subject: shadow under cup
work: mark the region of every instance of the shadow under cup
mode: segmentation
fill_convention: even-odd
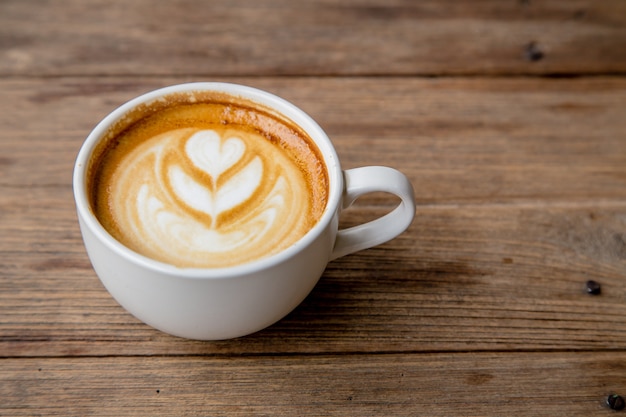
[[[246,86],[224,83],[192,83],[168,87],[145,94],[122,105],[100,122],[86,139],[77,157],[73,179],[74,193],[80,227],[87,253],[99,278],[118,303],[139,319],[151,326],[170,334],[191,339],[210,340],[228,339],[256,332],[279,320],[300,304],[316,284],[330,260],[383,242],[396,236],[408,227],[415,213],[413,190],[405,176],[390,168],[372,166],[343,172],[333,146],[323,129],[305,113],[290,103],[272,94]],[[91,161],[109,132],[134,121],[129,116],[147,104],[164,102],[163,97],[182,94],[192,98],[195,92],[215,92],[246,100],[277,112],[298,126],[314,141],[326,167],[328,183],[326,206],[318,220],[301,238],[276,254],[234,266],[211,268],[180,267],[141,255],[120,243],[100,223],[93,212],[88,189]],[[382,218],[344,231],[338,231],[339,213],[363,193],[385,191],[399,195],[402,201],[396,209]]]

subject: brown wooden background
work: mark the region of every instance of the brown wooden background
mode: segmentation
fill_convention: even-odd
[[[615,413],[603,404],[610,393],[626,395],[626,2],[622,0],[329,1],[86,1],[0,0],[0,416],[71,415],[247,416],[251,415],[432,416],[603,416]],[[199,342],[174,338],[147,327],[119,307],[96,278],[83,248],[74,210],[71,181],[73,161],[84,138],[99,120],[124,101],[149,90],[174,83],[211,80],[245,83],[283,96],[310,113],[332,137],[345,168],[367,165],[391,165],[406,173],[415,186],[418,206],[415,221],[406,233],[387,244],[332,262],[312,294],[286,319],[252,336],[229,341]],[[389,211],[392,202],[373,194],[345,214],[344,225],[354,224]],[[590,278],[602,284],[602,295],[590,297],[583,286]]]

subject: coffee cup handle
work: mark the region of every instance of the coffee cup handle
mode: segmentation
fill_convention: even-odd
[[[398,196],[401,200],[400,204],[391,212],[375,220],[359,225],[338,231],[330,261],[346,255],[381,244],[394,238],[406,230],[411,223],[415,215],[415,200],[413,187],[406,176],[393,168],[378,166],[368,166],[343,171],[344,177],[344,192],[342,204],[342,209],[347,209],[362,195],[374,192],[386,192]]]

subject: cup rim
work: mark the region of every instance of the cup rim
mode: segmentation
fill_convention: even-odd
[[[132,263],[157,272],[193,279],[219,279],[250,274],[264,270],[286,261],[311,244],[331,222],[340,203],[343,191],[343,174],[336,151],[329,137],[314,119],[303,110],[292,103],[274,94],[257,88],[239,84],[223,82],[193,82],[167,86],[153,90],[138,96],[120,105],[101,120],[89,134],[81,146],[75,161],[73,173],[73,192],[79,217],[96,237],[111,250]],[[309,231],[292,245],[273,255],[235,266],[215,268],[180,267],[153,259],[138,253],[119,242],[102,226],[91,209],[86,193],[86,175],[92,153],[108,128],[121,119],[133,109],[139,105],[157,100],[161,97],[177,93],[194,91],[214,91],[244,98],[275,110],[305,130],[313,140],[323,156],[329,179],[329,192],[326,207],[321,217]]]

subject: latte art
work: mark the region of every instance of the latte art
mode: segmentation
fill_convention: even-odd
[[[95,212],[100,221],[115,238],[135,251],[157,260],[183,267],[225,267],[248,262],[279,252],[296,242],[312,227],[321,214],[322,205],[307,172],[301,163],[258,131],[247,127],[213,124],[206,127],[186,127],[159,129],[148,136],[140,129],[142,140],[136,140],[134,130],[119,139],[117,145],[106,154],[96,177]]]
[[[215,230],[217,218],[220,214],[249,200],[260,185],[263,174],[263,163],[258,155],[248,162],[244,166],[225,181],[220,181],[225,171],[233,167],[244,155],[246,148],[245,143],[237,137],[230,137],[223,141],[215,131],[199,131],[186,141],[185,147],[185,156],[201,171],[200,175],[193,176],[185,172],[183,167],[179,165],[157,167],[157,172],[166,172],[171,190],[183,203],[192,208],[208,215],[211,220],[211,228]],[[162,164],[163,158],[157,158]]]

